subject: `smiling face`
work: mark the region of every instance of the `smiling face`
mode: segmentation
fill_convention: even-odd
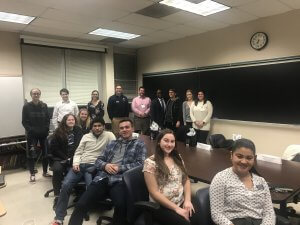
[[[60,94],[63,101],[68,101],[69,99],[69,94],[66,92],[61,92],[61,94]]]
[[[191,91],[187,91],[186,94],[186,99],[188,100],[192,100],[193,99],[193,95]]]
[[[75,117],[73,115],[69,115],[66,121],[66,123],[67,127],[71,129],[75,126],[75,121],[76,123]]]
[[[255,162],[255,156],[252,150],[248,148],[242,147],[241,147],[232,152],[231,157],[233,167],[233,171],[239,176],[245,176],[249,174],[250,169],[254,166]]]
[[[32,89],[30,93],[31,97],[32,97],[32,101],[34,102],[38,102],[40,98],[41,93],[39,89]]]
[[[82,121],[86,121],[88,117],[88,111],[86,110],[81,110],[79,116],[80,120]]]
[[[159,145],[164,154],[164,155],[168,155],[174,150],[175,146],[175,139],[174,134],[170,133],[166,133],[168,134],[165,134],[162,138],[159,143]]]
[[[124,139],[130,139],[132,136],[132,134],[134,130],[133,131],[133,126],[131,122],[129,121],[124,121],[119,124],[119,132],[120,136]]]
[[[97,91],[93,91],[91,95],[93,101],[94,100],[98,100],[99,98],[99,93]]]
[[[198,99],[200,102],[204,100],[204,93],[200,91],[199,93],[198,91]]]
[[[145,95],[145,89],[144,88],[140,88],[139,91],[139,96],[144,97]]]
[[[116,95],[121,95],[122,93],[122,88],[119,84],[118,87],[117,85],[115,91]]]

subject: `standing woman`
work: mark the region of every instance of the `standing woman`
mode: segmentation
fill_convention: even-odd
[[[190,218],[194,210],[191,200],[191,191],[190,182],[182,159],[176,149],[176,142],[173,130],[165,129],[157,136],[157,144],[155,154],[145,160],[143,169],[145,181],[150,195],[150,201],[160,203],[160,209],[153,212],[154,220],[162,224],[190,225]]]
[[[197,142],[204,143],[206,143],[206,141],[210,128],[210,124],[211,118],[213,111],[213,107],[210,101],[206,99],[204,91],[198,91],[197,99],[192,103],[190,111],[190,116],[192,120],[193,124],[193,128],[195,128],[197,137]]]
[[[184,101],[182,105],[183,119],[184,125],[186,125],[190,128],[192,128],[192,120],[190,116],[190,110],[191,106],[194,101],[193,97],[192,90],[188,89],[186,92],[186,101]]]
[[[247,139],[239,139],[233,144],[231,155],[232,167],[226,169],[215,175],[210,186],[210,200],[212,220],[218,225],[275,225],[275,215],[268,185],[263,177],[259,176],[254,168],[256,161],[256,155],[255,146],[253,142]]]
[[[77,118],[77,125],[81,128],[83,135],[89,133],[90,131],[90,125],[91,121],[87,108],[82,108],[79,110],[79,114]]]
[[[72,161],[75,151],[79,144],[82,137],[82,132],[80,127],[76,126],[76,117],[72,114],[66,114],[63,118],[58,127],[54,132],[52,140],[51,139],[50,150],[51,157],[50,161],[53,172],[52,182],[55,196],[53,208],[55,208],[60,192],[62,182],[65,174],[68,168],[72,166]]]
[[[101,118],[103,118],[104,114],[104,104],[99,98],[99,92],[97,90],[93,90],[91,94],[91,101],[87,104],[87,108],[91,119],[95,119],[96,117]]]

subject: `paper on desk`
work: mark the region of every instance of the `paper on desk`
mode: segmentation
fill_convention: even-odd
[[[280,157],[276,156],[269,155],[265,154],[258,154],[257,156],[257,160],[271,162],[271,163],[282,164],[282,161]]]
[[[198,148],[210,151],[211,149],[212,151],[212,149],[211,145],[201,143],[197,142],[197,148]]]

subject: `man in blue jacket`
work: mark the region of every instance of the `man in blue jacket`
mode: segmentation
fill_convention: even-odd
[[[69,225],[82,225],[84,216],[95,202],[98,200],[103,200],[109,195],[114,205],[113,224],[117,225],[126,224],[126,212],[125,189],[122,179],[123,173],[130,169],[134,168],[143,164],[146,157],[146,148],[143,141],[132,137],[133,129],[133,122],[129,119],[120,120],[119,127],[119,133],[120,137],[116,140],[109,143],[103,153],[98,158],[95,163],[98,171],[96,176],[93,181],[88,187],[86,192],[82,196],[76,205],[69,222]]]

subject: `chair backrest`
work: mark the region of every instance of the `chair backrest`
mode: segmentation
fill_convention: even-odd
[[[214,148],[221,148],[221,147],[226,140],[227,139],[223,136],[225,135],[219,134],[212,134],[214,135],[210,135],[209,138],[209,144]]]
[[[196,223],[198,225],[212,225],[214,224],[211,218],[210,207],[209,191],[209,187],[201,189],[199,189],[196,193],[195,197],[193,199],[193,203],[196,214],[193,219]]]
[[[54,135],[53,134],[49,134],[51,135],[48,135],[46,140],[45,141],[45,150],[46,156],[50,164],[52,164],[53,158],[53,156],[50,150],[51,143],[53,139]]]
[[[133,223],[136,219],[142,212],[141,210],[137,209],[134,205],[135,202],[140,201],[149,201],[149,195],[144,179],[144,175],[142,171],[143,167],[144,166],[139,166],[137,167],[127,171],[123,174],[123,180],[125,184],[126,191],[127,211],[127,219],[129,223]]]
[[[300,153],[300,145],[298,145],[292,144],[294,145],[289,145],[284,152],[282,156],[282,159],[289,160],[293,160],[296,156],[296,155]]]

